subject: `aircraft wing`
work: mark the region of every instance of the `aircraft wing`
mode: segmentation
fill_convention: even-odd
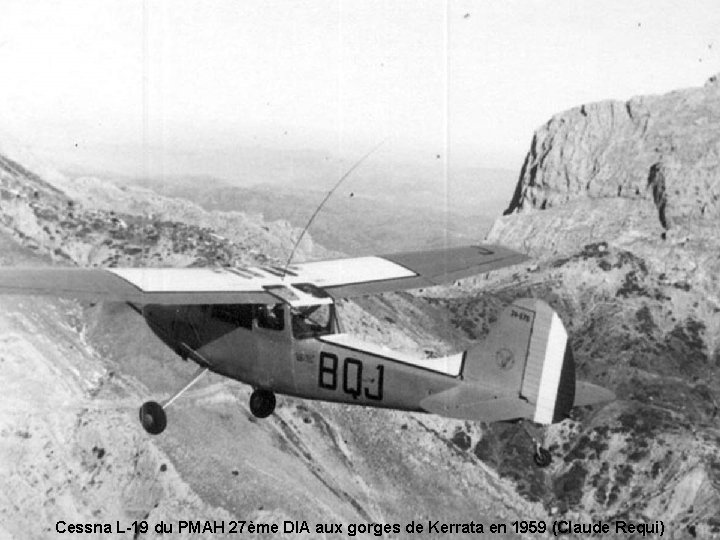
[[[317,275],[315,284],[322,288],[335,298],[347,298],[394,291],[435,286],[520,263],[529,260],[527,256],[504,247],[492,245],[475,245],[454,248],[400,253],[379,256],[328,261],[339,265],[338,272],[326,271],[325,262],[314,262],[297,265],[304,271]]]
[[[45,295],[96,301],[113,301],[143,304],[180,304],[277,303],[276,299],[261,287],[245,283],[243,278],[234,279],[234,275],[226,269],[188,268],[128,268],[122,269],[36,267],[30,268],[0,268],[0,294]]]
[[[533,419],[535,413],[536,405],[531,403],[517,395],[494,396],[492,392],[477,386],[460,384],[447,390],[428,396],[420,402],[421,408],[428,412],[452,418],[488,422],[508,421],[523,418]],[[611,391],[593,384],[582,381],[576,381],[575,397],[573,407],[585,406],[608,402],[615,399],[615,394]]]
[[[220,268],[71,268],[45,267],[0,269],[0,294],[25,294],[48,295],[100,301],[118,301],[142,304],[190,304],[275,303],[282,301],[295,305],[329,302],[331,298],[353,297],[392,291],[432,286],[526,261],[525,255],[497,246],[482,245],[420,252],[411,252],[371,257],[360,257],[303,263],[290,266],[284,278],[282,268],[273,266]]]

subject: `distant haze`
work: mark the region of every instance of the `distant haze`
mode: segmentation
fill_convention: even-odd
[[[375,163],[414,163],[429,178],[446,181],[445,175],[469,167],[493,167],[518,171],[534,129],[554,113],[588,101],[662,92],[678,87],[697,86],[720,67],[720,5],[714,0],[687,3],[674,0],[620,1],[565,0],[513,1],[300,1],[172,0],[155,2],[135,0],[5,0],[0,21],[0,145],[12,138],[55,161],[139,176],[202,173],[239,181],[250,163],[289,162],[310,149],[335,163],[338,171],[380,140],[388,139]],[[286,151],[289,159],[265,158]]]
[[[335,252],[354,255],[390,252],[473,243],[482,240],[494,221],[508,205],[517,177],[512,171],[497,169],[467,169],[451,172],[448,182],[435,181],[420,167],[415,164],[392,168],[381,161],[364,164],[336,190],[313,222],[310,232],[315,242]],[[189,175],[135,178],[108,177],[120,185],[136,183],[166,195],[190,200],[208,210],[241,211],[250,214],[260,214],[265,221],[285,220],[302,229],[341,173],[335,170],[337,164],[320,160],[309,151],[292,161],[267,164],[256,172],[251,164],[245,164],[244,184],[224,182],[214,177]],[[266,179],[274,177],[274,182],[252,182],[262,176]]]

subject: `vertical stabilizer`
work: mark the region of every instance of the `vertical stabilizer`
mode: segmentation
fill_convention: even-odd
[[[572,352],[567,342],[567,333],[557,313],[544,302],[533,299],[520,299],[505,309],[497,322],[491,329],[486,341],[468,351],[463,377],[466,381],[497,388],[503,395],[511,394],[534,406],[532,416],[528,418],[540,424],[548,424],[562,420],[573,406],[575,395],[575,376]]]

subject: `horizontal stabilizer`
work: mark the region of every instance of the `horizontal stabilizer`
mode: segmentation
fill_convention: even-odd
[[[617,398],[613,392],[605,388],[583,381],[576,381],[575,392],[574,406],[585,406],[612,401]]]
[[[535,406],[521,399],[517,395],[497,397],[485,390],[475,385],[461,384],[448,390],[429,396],[420,402],[420,406],[427,412],[457,419],[489,422],[512,420],[519,418],[530,417],[534,414]]]

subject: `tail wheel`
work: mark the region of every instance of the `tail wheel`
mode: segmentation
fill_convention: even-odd
[[[265,418],[273,413],[276,405],[276,399],[273,392],[267,390],[257,389],[251,394],[249,404],[251,413],[258,418]]]
[[[162,433],[166,427],[167,423],[167,419],[166,414],[162,406],[158,403],[154,401],[147,401],[139,408],[139,416],[142,427],[149,433],[155,435]]]
[[[533,456],[534,461],[537,466],[541,468],[544,468],[550,465],[552,458],[550,452],[546,449],[542,447],[538,447],[535,452]]]

